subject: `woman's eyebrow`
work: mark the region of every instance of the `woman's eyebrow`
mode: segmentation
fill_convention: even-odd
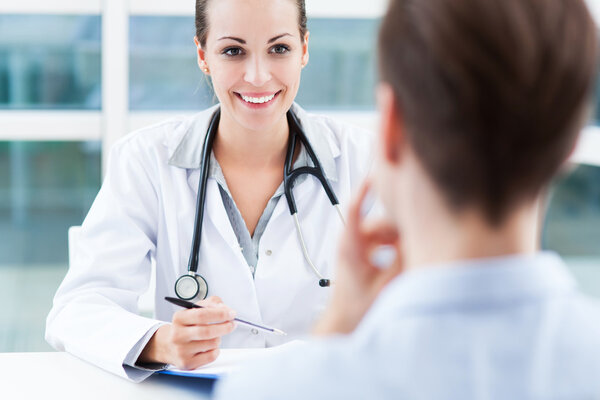
[[[292,35],[288,33],[285,33],[278,35],[270,39],[269,39],[267,43],[269,44],[281,38],[281,37],[288,36],[292,36]]]
[[[224,40],[228,39],[236,41],[242,44],[246,44],[246,41],[240,38],[229,36],[225,36],[218,39],[219,40]],[[285,33],[278,35],[268,40],[268,44],[272,43],[281,38],[285,36],[292,36],[292,35],[288,33]]]
[[[220,38],[217,40],[221,40],[230,39],[236,41],[242,44],[246,44],[246,41],[242,39],[235,37],[227,36],[225,36]]]

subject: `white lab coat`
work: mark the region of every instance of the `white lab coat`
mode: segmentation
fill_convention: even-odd
[[[131,133],[116,143],[111,151],[105,181],[83,224],[70,268],[55,297],[53,307],[47,319],[46,339],[55,348],[68,351],[81,358],[128,379],[140,380],[149,375],[122,364],[160,323],[171,321],[173,313],[180,309],[165,301],[164,296],[174,296],[174,284],[177,278],[186,272],[190,251],[199,175],[201,144],[214,107],[189,118],[174,119]],[[217,295],[242,318],[278,328],[288,333],[287,337],[265,334],[241,325],[222,339],[222,347],[261,347],[277,345],[306,334],[326,302],[331,289],[319,287],[317,278],[304,259],[285,197],[281,196],[260,241],[259,259],[254,278],[244,258],[224,207],[217,183],[212,177],[208,182],[198,271],[208,282],[209,296]],[[366,132],[322,116],[309,115],[295,104],[294,109],[312,146],[322,149],[316,153],[345,212],[353,193],[361,183],[369,168],[372,136]],[[342,225],[319,182],[311,176],[293,188],[308,252],[324,277],[333,277],[337,244]],[[152,258],[156,263],[155,320],[137,315],[137,300],[149,286]],[[183,161],[192,164],[186,167],[171,165],[176,153],[184,153]]]

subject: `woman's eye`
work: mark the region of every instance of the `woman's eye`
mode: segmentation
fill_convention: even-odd
[[[288,52],[289,52],[289,47],[284,45],[276,45],[271,48],[271,53],[280,54],[284,54]]]
[[[232,57],[237,56],[242,54],[242,50],[240,48],[236,47],[230,47],[232,48],[228,48],[224,49],[222,53],[225,55],[230,56]]]

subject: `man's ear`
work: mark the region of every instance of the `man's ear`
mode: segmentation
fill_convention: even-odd
[[[382,156],[389,164],[398,164],[401,160],[401,156],[405,140],[404,133],[405,128],[394,92],[390,85],[386,83],[380,83],[377,88],[377,98],[380,115],[380,135],[381,147],[383,152]]]
[[[197,50],[197,62],[199,67],[204,73],[208,75],[209,73],[209,69],[205,59],[205,52],[200,43],[198,39],[195,35],[194,40],[194,42],[196,46]]]

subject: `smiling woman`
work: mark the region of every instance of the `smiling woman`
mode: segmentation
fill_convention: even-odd
[[[310,115],[294,102],[299,88],[302,69],[308,62],[309,44],[303,0],[197,0],[195,49],[199,69],[210,79],[219,104],[191,117],[170,120],[130,134],[113,146],[104,184],[82,226],[68,274],[57,292],[48,320],[46,338],[54,347],[73,352],[79,357],[132,380],[140,380],[150,375],[157,364],[173,364],[182,368],[194,368],[214,360],[221,347],[271,347],[305,335],[329,298],[328,277],[332,277],[338,237],[343,226],[331,204],[339,202],[343,210],[369,168],[371,139],[368,133],[323,116]],[[156,318],[139,317],[135,301],[147,288],[153,260],[156,264]],[[267,335],[232,323],[235,316],[285,331],[288,337]],[[161,299],[175,295],[189,300],[200,301],[207,307],[180,311]],[[315,175],[290,178],[290,169],[301,169]]]
[[[244,140],[256,135],[248,135],[246,131],[258,131],[276,147],[287,139],[285,113],[290,107],[298,91],[301,69],[308,63],[308,36],[303,1],[284,0],[251,2],[240,2],[235,0],[205,1],[197,9],[204,9],[207,15],[196,19],[198,62],[204,73],[210,75],[215,93],[220,102],[222,111],[221,124],[223,128],[221,138],[225,135],[230,136],[239,146],[246,147]],[[198,22],[206,19],[211,22],[211,31]],[[236,8],[241,11],[232,15],[231,8]],[[256,30],[257,25],[264,29]],[[211,6],[206,9],[207,2]]]
[[[196,41],[199,65],[203,72],[210,75],[215,93],[221,105],[220,133],[215,140],[215,155],[222,169],[233,198],[245,222],[248,231],[252,234],[269,199],[281,182],[284,151],[288,136],[288,124],[285,114],[290,108],[299,88],[301,68],[308,62],[308,35],[305,24],[306,18],[299,17],[298,2],[287,0],[244,2],[233,0],[218,1],[206,10],[213,29],[205,33],[202,27],[198,28]],[[235,8],[240,11],[232,15],[231,8]],[[254,24],[243,23],[250,19]],[[257,31],[256,26],[265,28]]]

